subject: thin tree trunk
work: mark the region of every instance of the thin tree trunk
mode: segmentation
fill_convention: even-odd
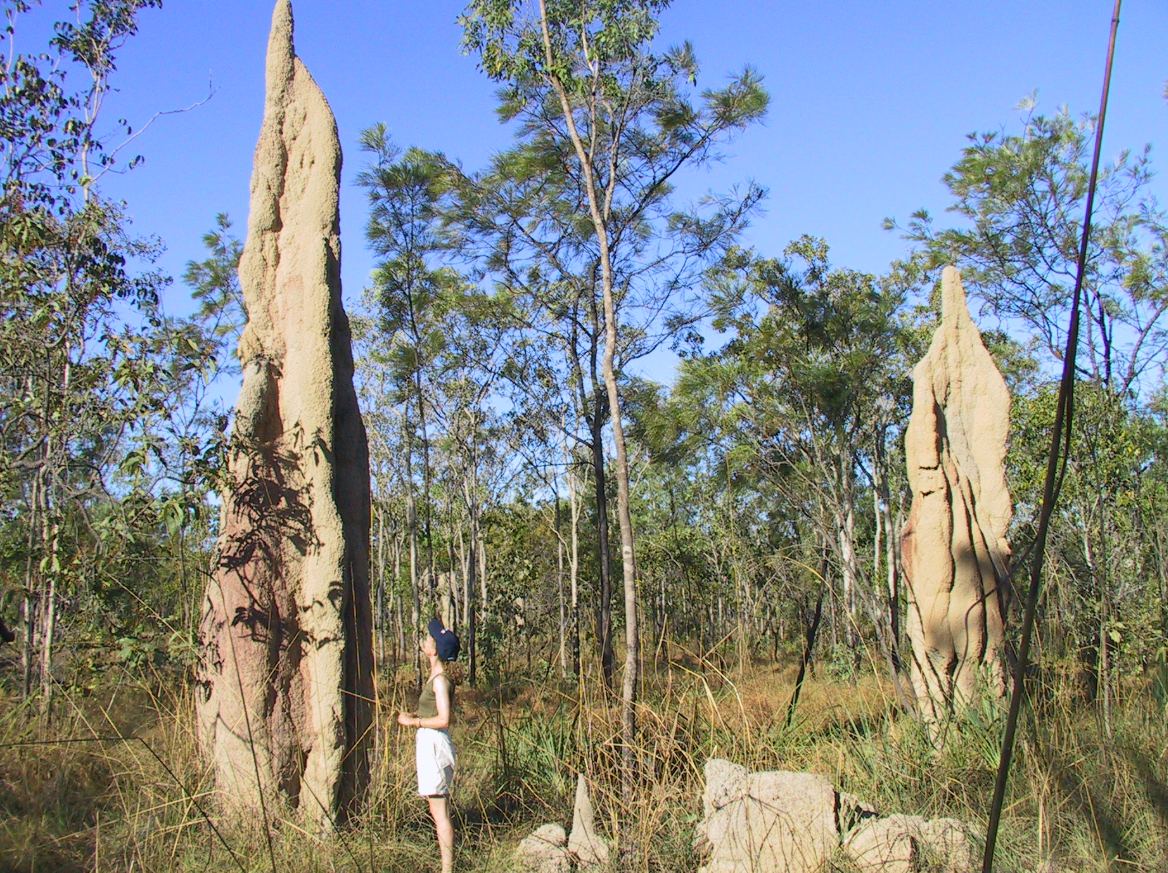
[[[394,557],[393,593],[392,598],[395,605],[395,629],[393,666],[395,672],[400,661],[406,657],[405,643],[405,627],[404,612],[400,588],[400,583],[402,572],[402,555],[403,551],[400,531],[395,531],[394,542]]]
[[[464,601],[464,607],[467,611],[466,629],[469,670],[469,680],[472,687],[476,686],[478,669],[477,645],[476,609],[474,605],[475,577],[480,559],[477,498],[477,459],[475,459],[469,479],[463,479],[464,496],[470,522],[468,568]],[[483,578],[481,596],[485,609],[486,597],[485,578]]]
[[[1111,651],[1108,626],[1110,622],[1110,599],[1105,585],[1101,587],[1098,611],[1099,619],[1099,680],[1101,692],[1102,712],[1105,732],[1109,740],[1113,738],[1111,711],[1112,706],[1111,695],[1111,663]]]
[[[892,516],[891,500],[886,471],[882,467],[879,485],[881,500],[881,515],[887,535],[885,547],[886,555],[889,636],[894,667],[898,674],[904,670],[901,654],[900,607],[899,588],[899,549]]]
[[[555,505],[554,522],[557,550],[557,562],[556,579],[558,610],[558,656],[561,678],[567,679],[567,621],[564,580],[565,549],[562,531],[560,501],[557,482],[555,486]]]
[[[858,623],[858,590],[859,583],[858,560],[855,547],[855,492],[854,477],[849,459],[841,459],[842,496],[843,502],[837,517],[837,528],[843,583],[843,596],[847,625],[845,638],[856,669],[861,664],[860,641]]]
[[[636,571],[633,529],[632,525],[629,469],[614,367],[616,329],[611,270],[607,262],[607,246],[604,242],[602,249],[605,265],[605,308],[606,322],[605,373],[616,454],[617,494],[617,510],[621,539],[625,618],[625,670],[622,688],[622,798],[627,805],[633,803],[637,778],[636,743],[636,703],[639,681],[639,628],[637,612]]]
[[[470,573],[466,542],[466,538],[462,524],[458,524],[455,531],[457,562],[459,568],[461,612],[459,614],[459,628],[465,628],[468,618],[465,593],[468,589],[468,580]]]
[[[34,641],[36,637],[37,599],[34,588],[35,578],[33,570],[37,527],[39,512],[39,495],[40,477],[39,473],[32,480],[29,508],[29,526],[24,584],[23,609],[24,638],[22,644],[22,699],[27,700],[31,693],[34,656]]]
[[[460,587],[456,581],[456,565],[461,571],[461,560],[456,560],[455,549],[455,530],[461,537],[461,525],[455,520],[454,499],[450,498],[447,509],[447,550],[448,572],[446,580],[447,584],[442,587],[440,596],[446,600],[446,605],[440,612],[445,626],[449,627],[457,633],[461,631],[458,626],[459,621],[457,592]]]
[[[556,74],[551,73],[551,82],[559,97],[568,131],[584,176],[590,214],[599,245],[605,329],[603,369],[616,457],[617,495],[617,513],[620,530],[626,625],[625,673],[622,689],[622,796],[627,806],[633,802],[636,775],[635,758],[635,707],[638,685],[638,635],[634,538],[630,507],[630,477],[615,368],[617,332],[611,253],[605,214],[610,203],[617,173],[610,173],[603,208],[591,159],[576,127],[573,110],[563,86]],[[552,68],[552,51],[545,0],[540,0],[541,25],[548,68]],[[617,159],[614,148],[611,160]]]
[[[570,510],[570,541],[569,564],[570,590],[570,619],[573,674],[578,680],[581,674],[580,655],[579,588],[579,523],[581,511],[580,500],[574,470],[571,465],[566,440],[564,450],[569,492]]]
[[[598,563],[600,588],[596,611],[597,640],[601,659],[602,672],[606,687],[611,688],[614,668],[614,652],[612,638],[611,607],[611,570],[606,475],[601,423],[601,410],[596,408],[591,419],[591,444],[593,473],[595,492]],[[602,401],[598,393],[596,397],[597,407]]]
[[[792,725],[808,666],[810,665],[821,621],[823,601],[827,587],[827,575],[829,565],[825,551],[820,570],[820,581],[815,608],[811,623],[807,628],[805,634],[805,642],[802,656],[791,699],[789,703],[785,723],[788,728]]]
[[[41,658],[42,702],[42,713],[47,717],[51,717],[53,697],[53,677],[52,666],[54,639],[56,624],[57,581],[60,574],[59,563],[59,523],[52,515],[53,509],[50,503],[48,488],[42,488],[42,519],[45,525],[46,551],[49,557],[48,577],[49,583],[43,610],[44,631]]]
[[[384,508],[378,508],[378,575],[375,631],[377,635],[377,644],[379,655],[379,663],[384,665],[385,661],[386,601],[385,566],[385,549]]]
[[[478,570],[478,574],[480,589],[480,603],[482,607],[481,611],[484,621],[489,613],[487,559],[485,542],[484,542],[480,531],[477,547],[479,559]]]
[[[1097,704],[1104,680],[1104,676],[1102,671],[1103,653],[1106,644],[1102,630],[1102,582],[1095,558],[1094,545],[1090,533],[1086,528],[1087,520],[1081,535],[1084,558],[1092,579],[1099,588],[1096,597],[1096,629],[1099,637],[1093,648],[1089,643],[1080,656],[1085,662],[1090,684],[1089,695],[1092,702]]]
[[[409,540],[409,564],[412,599],[411,628],[406,638],[406,647],[412,647],[416,678],[415,683],[419,692],[422,685],[422,665],[420,657],[421,653],[415,639],[421,625],[421,595],[418,574],[418,550],[417,517],[413,486],[412,459],[412,442],[409,437],[407,418],[403,418],[403,424],[406,428],[406,479],[407,521]]]
[[[394,598],[395,608],[396,630],[394,645],[394,655],[393,666],[395,675],[399,665],[405,658],[405,632],[404,609],[401,593],[396,591]]]
[[[416,374],[416,399],[419,415],[423,457],[423,489],[424,535],[427,556],[428,592],[431,608],[436,605],[437,587],[436,567],[432,536],[432,516],[431,471],[428,432],[424,401],[422,395],[421,374],[419,369]],[[421,675],[419,659],[419,676]]]

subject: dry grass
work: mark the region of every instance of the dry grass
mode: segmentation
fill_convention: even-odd
[[[919,725],[898,714],[888,684],[871,676],[850,683],[810,677],[792,728],[784,726],[794,667],[757,665],[741,676],[680,658],[651,668],[639,714],[641,775],[634,806],[623,807],[619,787],[618,707],[591,676],[579,688],[549,674],[480,693],[460,688],[455,736],[460,766],[457,801],[461,870],[503,870],[517,840],[541,822],[569,823],[576,775],[583,770],[592,781],[601,829],[620,836],[625,867],[641,871],[697,870],[691,837],[700,807],[701,767],[710,756],[726,757],[752,768],[816,771],[883,810],[985,821],[996,762],[1000,715],[994,702],[985,702],[950,733],[944,751],[935,753]],[[216,810],[208,776],[195,749],[189,698],[173,677],[134,675],[111,665],[98,694],[63,691],[55,720],[47,725],[8,694],[0,705],[0,871],[271,871],[306,873],[318,871],[415,871],[436,868],[438,854],[424,805],[413,796],[412,732],[398,730],[392,714],[407,703],[410,676],[383,677],[379,687],[378,744],[370,795],[360,818],[335,838],[323,842],[300,828],[293,815],[275,817],[270,842],[255,821],[231,821]],[[998,855],[998,870],[1033,871],[1051,859],[1064,871],[1161,871],[1168,868],[1168,736],[1163,709],[1135,687],[1114,716],[1114,737],[1106,741],[1089,705],[1048,703],[1029,721],[1018,754]]]

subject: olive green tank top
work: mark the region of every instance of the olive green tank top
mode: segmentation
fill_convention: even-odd
[[[431,718],[439,716],[436,700],[436,695],[433,683],[435,677],[431,677],[422,688],[418,702],[417,713],[420,718]]]

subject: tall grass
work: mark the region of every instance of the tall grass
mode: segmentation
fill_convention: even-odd
[[[955,817],[983,825],[992,789],[1002,718],[997,701],[982,701],[949,730],[941,752],[917,723],[898,713],[890,687],[872,676],[847,681],[810,676],[792,726],[784,726],[795,666],[762,664],[729,675],[702,661],[675,659],[649,671],[638,713],[640,775],[635,806],[622,807],[620,787],[619,702],[591,675],[578,685],[553,679],[516,681],[488,690],[459,689],[456,706],[458,868],[469,871],[503,871],[517,840],[545,821],[570,824],[576,776],[584,772],[592,786],[599,828],[622,845],[613,865],[640,871],[696,871],[693,832],[701,808],[702,766],[709,757],[725,757],[751,768],[814,771],[886,812]],[[320,871],[414,871],[437,868],[437,846],[424,804],[414,796],[413,732],[397,728],[394,713],[409,706],[410,675],[383,676],[379,682],[376,756],[368,799],[352,826],[325,841],[301,828],[293,814],[274,810],[270,851],[259,823],[227,816],[216,807],[209,773],[198,756],[187,687],[173,676],[133,672],[112,664],[95,692],[62,688],[56,718],[49,724],[0,688],[0,871],[271,871],[305,873]],[[997,857],[1001,871],[1034,871],[1051,861],[1061,871],[1162,871],[1168,868],[1168,732],[1163,708],[1145,688],[1131,686],[1113,714],[1113,739],[1106,740],[1092,708],[1064,689],[1044,697],[1029,717],[1016,759]]]

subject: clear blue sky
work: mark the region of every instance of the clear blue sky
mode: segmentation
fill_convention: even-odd
[[[876,272],[904,253],[904,243],[879,227],[885,215],[904,219],[919,206],[940,214],[950,204],[939,179],[958,157],[968,132],[1018,127],[1018,100],[1037,90],[1040,111],[1094,112],[1098,104],[1112,0],[827,0],[784,4],[769,0],[679,0],[662,17],[662,44],[692,40],[703,68],[698,85],[718,85],[748,62],[762,73],[773,98],[768,120],[736,141],[723,164],[684,183],[689,195],[752,177],[771,191],[767,203],[748,240],[771,256],[803,232],[827,238],[836,264]],[[272,7],[270,0],[166,0],[163,9],[143,12],[140,33],[122,52],[107,117],[123,116],[139,127],[155,112],[186,106],[206,96],[210,75],[217,90],[212,100],[191,112],[161,118],[134,143],[146,162],[131,173],[107,180],[104,193],[126,200],[137,232],[158,235],[169,248],[160,266],[176,278],[188,259],[203,257],[200,237],[221,210],[230,213],[241,236],[245,232],[252,153],[262,117],[264,54]],[[345,157],[342,196],[343,279],[347,306],[356,302],[373,263],[364,246],[365,201],[353,180],[365,160],[356,143],[362,128],[384,120],[397,143],[441,150],[473,171],[509,142],[510,133],[495,120],[493,86],[459,50],[458,3],[447,0],[294,0],[297,51],[324,91],[337,117]],[[1104,153],[1168,142],[1168,102],[1163,97],[1168,71],[1168,5],[1161,0],[1127,0],[1123,7]],[[168,295],[168,309],[183,313],[186,290],[177,282]]]

